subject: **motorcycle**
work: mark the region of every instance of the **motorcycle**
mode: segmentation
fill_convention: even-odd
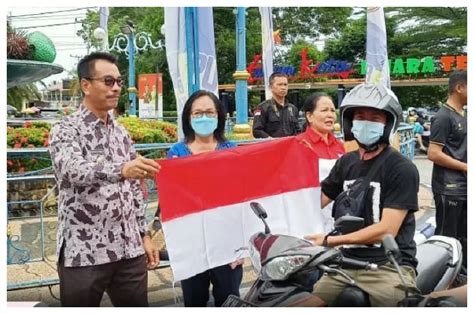
[[[249,239],[249,254],[254,270],[258,273],[258,277],[249,290],[243,298],[231,295],[222,306],[231,307],[245,307],[249,306],[268,307],[307,306],[326,306],[324,301],[312,293],[314,284],[323,273],[336,273],[342,275],[348,282],[348,286],[336,300],[333,306],[370,306],[369,296],[358,287],[356,282],[340,268],[345,267],[355,269],[364,269],[377,272],[378,265],[344,257],[339,249],[329,247],[315,246],[310,242],[293,236],[272,234],[266,221],[267,213],[259,203],[253,202],[250,205],[253,211],[262,221],[265,227],[265,231],[256,233]],[[452,284],[460,270],[462,258],[462,249],[458,240],[442,236],[433,236],[417,246],[418,270],[417,284],[423,294],[433,291],[445,290]],[[342,216],[335,221],[334,228],[329,235],[335,235],[351,233],[362,228],[364,224],[363,218],[347,216]],[[398,248],[394,239],[390,242],[389,236],[384,244],[387,256],[397,268]],[[415,294],[407,289],[406,294],[407,298]]]

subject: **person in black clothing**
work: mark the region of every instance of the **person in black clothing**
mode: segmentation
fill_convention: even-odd
[[[272,92],[272,99],[267,100],[259,104],[255,110],[254,114],[253,131],[253,136],[256,138],[281,137],[295,135],[301,131],[298,121],[299,114],[296,106],[288,102],[286,98],[288,91],[288,79],[286,74],[276,72],[271,75],[269,79],[270,85]]]
[[[365,227],[357,231],[345,235],[329,236],[321,234],[310,235],[305,237],[316,245],[331,246],[340,246],[344,256],[366,262],[376,263],[380,268],[376,271],[347,269],[343,267],[343,271],[356,281],[357,286],[367,293],[372,306],[396,306],[397,302],[405,298],[405,291],[394,265],[388,261],[381,243],[386,234],[393,235],[401,251],[400,264],[405,281],[410,288],[416,290],[416,245],[414,241],[415,225],[414,213],[418,210],[417,194],[419,186],[419,174],[414,164],[390,146],[390,138],[395,133],[402,118],[402,109],[396,96],[388,89],[380,85],[371,85],[363,83],[357,86],[346,95],[340,106],[345,141],[356,139],[359,145],[359,150],[347,153],[338,160],[327,178],[321,182],[321,209],[334,199],[333,216],[336,218],[345,214],[341,211],[343,203],[338,196],[352,186],[356,180],[360,183],[372,167],[377,167],[368,185],[366,197],[358,202],[360,210],[350,215],[364,218]],[[314,293],[328,304],[333,305],[339,295],[349,283],[339,274],[326,274],[315,284]]]
[[[455,237],[461,242],[463,249],[463,266],[467,268],[467,118],[464,108],[467,104],[467,71],[456,71],[449,77],[448,97],[447,102],[443,105],[432,119],[430,141],[428,152],[428,158],[433,161],[432,186],[436,209],[436,227],[435,234]]]

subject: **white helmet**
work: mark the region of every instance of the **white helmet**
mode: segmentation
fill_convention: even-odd
[[[415,114],[416,116],[418,112],[417,111],[414,107],[409,107],[407,110],[408,114],[412,113],[410,112],[415,112]]]
[[[351,131],[353,118],[353,112],[355,108],[366,107],[384,111],[387,117],[387,121],[383,135],[377,143],[373,144],[377,148],[379,143],[385,143],[390,144],[390,138],[396,131],[402,119],[402,109],[395,94],[389,89],[382,85],[375,85],[363,83],[354,87],[344,98],[340,106],[341,116],[344,138],[345,141],[350,141],[355,139]]]

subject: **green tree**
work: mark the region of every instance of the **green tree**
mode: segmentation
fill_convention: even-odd
[[[311,65],[315,65],[319,61],[324,59],[322,52],[318,51],[316,47],[310,43],[302,39],[300,39],[294,43],[289,50],[287,56],[288,63],[296,67],[297,71],[299,71],[302,59],[301,57],[301,53],[305,48],[307,51],[307,58],[313,61]]]
[[[392,59],[398,57],[414,57],[421,58],[427,56],[455,55],[466,53],[467,39],[467,8],[463,7],[410,7],[408,8],[387,8],[386,15],[389,16],[388,20],[395,25],[395,32],[389,41],[389,55]],[[393,89],[405,110],[408,106],[436,106],[446,100],[447,92],[447,86],[418,86],[414,87],[394,87]]]
[[[164,23],[164,11],[163,7],[112,7],[109,9],[108,32],[108,40],[109,46],[113,44],[116,35],[121,33],[121,27],[132,21],[134,25],[134,30],[136,34],[143,32],[149,33],[154,44],[165,38],[161,33],[161,27]],[[160,72],[163,76],[163,96],[164,110],[172,110],[175,106],[175,99],[171,81],[166,60],[166,54],[164,48],[150,49],[144,52],[138,52],[135,56],[135,75]],[[99,16],[97,10],[89,10],[89,11],[83,23],[82,29],[77,34],[82,37],[86,43],[98,49],[99,44],[91,34],[95,28],[99,27]],[[118,57],[119,70],[122,74],[124,78],[124,86],[129,86],[128,78],[129,64],[126,54],[114,50],[109,51]],[[128,110],[129,104],[127,88],[123,88],[121,94],[119,101],[119,109],[123,111]]]
[[[309,48],[311,58],[331,58],[353,62],[356,68],[360,65],[360,61],[365,58],[366,30],[366,18],[364,9],[357,11],[352,8],[320,7],[282,7],[273,9],[274,21],[274,30],[280,30],[282,44],[277,47],[278,53],[274,57],[274,64],[292,64],[298,66],[300,61],[299,53],[304,45]],[[386,8],[386,23],[389,57],[419,57],[427,55],[452,54],[466,51],[467,33],[467,8],[413,8]],[[214,7],[213,12],[218,74],[219,84],[227,84],[235,82],[232,76],[236,69],[236,17],[232,7]],[[114,35],[120,33],[120,28],[129,20],[135,22],[135,32],[145,31],[151,33],[151,38],[155,41],[165,39],[160,31],[164,21],[164,7],[114,7],[110,9],[109,26],[109,44],[113,41]],[[164,98],[165,110],[175,109],[175,100],[164,49],[146,51],[136,56],[136,73],[154,73],[158,69],[163,75]],[[247,8],[246,29],[247,64],[251,62],[255,54],[261,53],[261,25],[258,7]],[[400,99],[410,99],[411,106],[426,103],[434,103],[444,91],[442,87],[418,88],[418,93],[432,94],[431,100],[424,96],[406,92],[410,87],[397,89]],[[81,36],[93,47],[97,44],[90,38],[90,30],[94,30],[98,25],[98,13],[94,10],[87,15]],[[125,54],[113,52],[119,56],[119,69],[127,81],[128,63]],[[321,52],[317,52],[313,44],[326,37],[325,49]],[[120,103],[128,105],[127,91],[124,87]]]
[[[273,23],[275,30],[280,29],[282,40],[284,44],[293,44],[300,40],[311,41],[315,41],[320,40],[322,36],[331,36],[338,33],[343,30],[354,9],[347,7],[281,7],[273,9],[274,20]]]
[[[392,59],[412,57],[437,56],[445,54],[459,54],[466,51],[467,21],[466,8],[390,8],[385,10],[386,20],[388,57]],[[365,59],[366,49],[366,16],[364,12],[332,39],[326,41],[324,53],[330,57],[354,62],[354,67],[357,71],[360,66],[360,61]],[[399,98],[400,102],[405,109],[410,106],[430,106],[435,105],[446,98],[446,86],[423,86],[421,87],[392,87]]]
[[[228,7],[223,8],[219,7],[214,7],[213,11],[217,66],[219,84],[230,84],[235,82],[232,75],[236,70],[236,16],[234,12],[234,8]],[[246,11],[247,15],[246,20],[246,54],[247,64],[251,62],[255,54],[261,54],[261,27],[260,16],[258,8],[248,8]]]
[[[417,57],[422,57],[426,55],[460,54],[466,52],[467,42],[467,7],[411,7],[407,8],[386,8],[387,15],[397,24],[397,31],[393,39],[399,48],[398,52],[402,55]]]

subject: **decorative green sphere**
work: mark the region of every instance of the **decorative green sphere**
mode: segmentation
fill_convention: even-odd
[[[27,38],[28,42],[30,46],[31,56],[32,60],[51,63],[55,61],[56,55],[56,50],[54,45],[50,38],[41,32],[36,31],[29,34]]]

